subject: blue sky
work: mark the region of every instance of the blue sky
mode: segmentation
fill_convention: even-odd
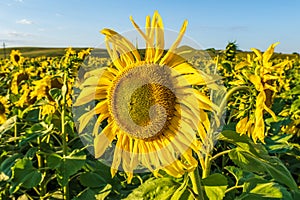
[[[151,0],[145,1],[139,0],[120,0],[116,1],[90,0],[0,0],[0,43],[5,42],[7,47],[24,46],[42,46],[51,47],[55,46],[94,47],[104,42],[104,37],[98,32],[104,28],[111,28],[121,33],[133,29],[129,18],[130,14],[140,26],[144,26],[146,15],[152,15],[156,9],[162,16],[165,28],[178,31],[186,18],[189,22],[186,35],[203,48],[211,48],[224,49],[228,41],[237,41],[240,49],[247,50],[253,47],[264,50],[272,43],[279,41],[276,51],[289,53],[300,52],[300,1],[296,0],[281,1],[277,0],[255,0],[247,1],[229,0],[225,1],[219,0],[178,1],[174,0]]]

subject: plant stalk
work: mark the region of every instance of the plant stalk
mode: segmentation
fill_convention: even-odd
[[[198,169],[198,167],[196,167],[194,171],[189,173],[190,179],[192,183],[192,187],[194,192],[198,195],[197,199],[202,200],[204,199],[204,196],[201,184],[201,181]]]
[[[63,137],[62,139],[63,139],[62,143],[63,147],[63,159],[64,157],[64,160],[68,153],[67,150],[67,134],[65,128],[65,112],[66,108],[65,107],[66,102],[67,84],[67,74],[65,71],[64,75],[64,79],[63,83],[64,83],[61,90],[62,92],[62,98],[61,105],[62,103],[61,120],[61,129]],[[63,187],[63,195],[65,200],[69,199],[69,191],[68,183],[64,186]]]

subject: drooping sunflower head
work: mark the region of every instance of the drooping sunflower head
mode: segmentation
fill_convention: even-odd
[[[8,101],[6,97],[4,97],[0,96],[0,124],[3,124],[6,120],[7,119],[6,116],[9,112],[8,107],[9,107],[8,105]]]
[[[177,38],[167,52],[164,48],[164,28],[160,15],[156,11],[152,18],[147,15],[145,31],[142,31],[131,17],[132,24],[141,35],[146,43],[144,55],[130,42],[124,37],[112,30],[106,28],[101,31],[105,36],[106,47],[112,61],[110,66],[94,70],[85,74],[86,79],[81,86],[81,91],[74,104],[77,110],[80,105],[86,111],[86,105],[92,106],[92,101],[96,102],[93,107],[85,113],[80,113],[78,129],[80,133],[89,132],[89,122],[97,117],[92,127],[92,132],[94,139],[94,153],[97,158],[114,154],[110,164],[113,176],[119,168],[126,172],[130,181],[134,170],[141,166],[155,172],[161,169],[173,176],[180,177],[185,171],[194,169],[197,165],[197,161],[192,155],[192,151],[199,153],[202,149],[202,141],[206,140],[207,134],[211,132],[211,126],[209,112],[213,113],[219,110],[206,95],[192,86],[203,86],[207,84],[208,76],[191,65],[182,57],[175,53],[178,46],[183,37],[188,21],[184,22]],[[113,148],[107,150],[112,144]]]

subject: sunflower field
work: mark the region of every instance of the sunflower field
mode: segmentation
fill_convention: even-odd
[[[133,25],[145,40],[147,48],[139,49],[124,37],[111,29],[102,29],[107,47],[105,55],[97,56],[94,49],[77,50],[68,47],[62,56],[25,57],[19,50],[12,50],[9,58],[0,59],[0,199],[72,199],[76,200],[111,199],[170,199],[174,200],[187,199],[231,200],[272,199],[296,200],[300,198],[300,55],[281,55],[274,52],[278,43],[271,44],[268,49],[261,51],[254,48],[248,53],[238,51],[237,44],[231,41],[222,52],[209,50],[191,54],[186,51],[180,52],[180,43],[187,26],[187,21],[184,22],[177,38],[169,49],[164,49],[164,32],[162,19],[156,11],[151,19],[150,15],[146,19],[145,33],[130,17]]]

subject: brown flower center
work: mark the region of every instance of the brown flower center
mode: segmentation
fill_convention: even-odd
[[[173,83],[171,77],[171,70],[166,66],[161,66],[154,64],[142,64],[144,65],[135,66],[130,68],[117,77],[110,91],[110,112],[118,125],[121,129],[133,137],[141,139],[153,139],[163,133],[167,129],[174,114],[175,110],[176,97],[174,93]]]

